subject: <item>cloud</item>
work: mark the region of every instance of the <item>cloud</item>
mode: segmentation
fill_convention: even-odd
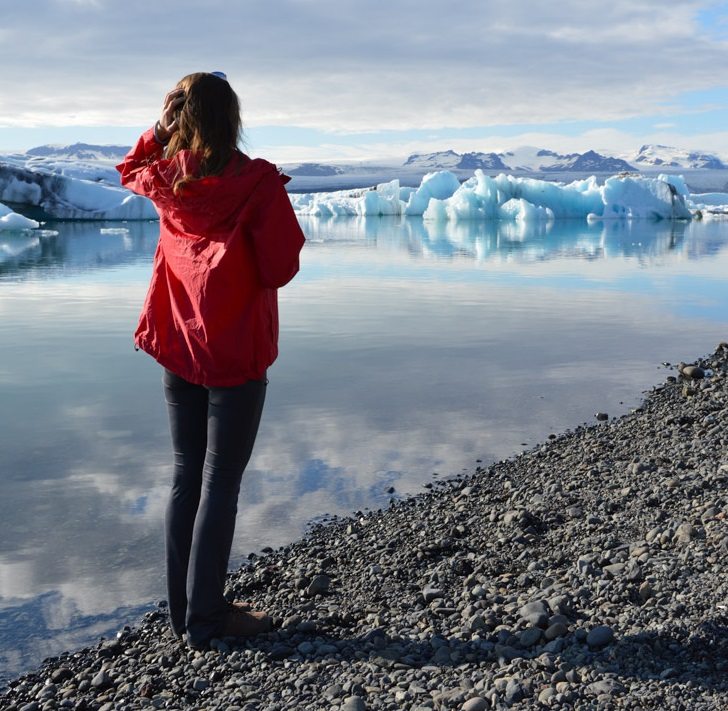
[[[200,69],[224,69],[243,98],[245,120],[251,125],[300,125],[330,130],[398,129],[572,120],[613,120],[646,113],[669,114],[664,102],[684,91],[712,87],[726,68],[725,43],[702,32],[696,16],[709,2],[671,4],[658,0],[604,2],[568,0],[557,5],[518,0],[509,3],[469,0],[454,8],[404,1],[363,5],[329,0],[280,0],[264,3],[190,2],[61,2],[42,0],[31,5],[16,3],[4,16],[5,36],[0,46],[0,60],[7,69],[0,78],[3,100],[0,125],[145,125],[154,120],[165,90],[183,74]],[[29,36],[37,37],[32,53],[27,50]]]

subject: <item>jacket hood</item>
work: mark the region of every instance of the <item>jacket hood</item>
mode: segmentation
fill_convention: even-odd
[[[265,178],[275,173],[283,185],[291,179],[280,173],[275,165],[263,159],[253,159],[238,151],[229,161],[222,174],[193,180],[181,187],[180,191],[166,207],[169,218],[175,221],[186,232],[197,234],[230,229],[240,214],[241,208],[255,196],[256,192],[267,182]],[[178,174],[193,175],[199,170],[199,159],[189,151],[180,151],[172,162],[176,164]]]

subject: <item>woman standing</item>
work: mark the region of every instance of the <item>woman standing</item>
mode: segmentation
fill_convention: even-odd
[[[217,72],[188,74],[165,98],[162,113],[154,128],[147,130],[118,167],[123,185],[153,201],[160,215],[160,237],[154,261],[152,278],[135,335],[136,346],[150,354],[164,367],[164,383],[174,455],[174,475],[166,516],[167,585],[172,630],[194,647],[205,647],[213,637],[253,635],[271,628],[268,616],[225,601],[224,587],[234,530],[241,477],[252,452],[265,397],[267,369],[277,357],[278,323],[277,290],[293,278],[299,269],[298,254],[305,241],[283,185],[290,180],[264,159],[251,159],[237,148],[241,127],[239,100],[224,76]]]

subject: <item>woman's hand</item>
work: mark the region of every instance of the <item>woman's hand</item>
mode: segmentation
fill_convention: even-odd
[[[168,142],[172,135],[177,131],[178,127],[177,117],[174,112],[185,102],[184,90],[178,88],[169,92],[165,97],[161,116],[155,127],[155,134],[158,140],[163,143]]]

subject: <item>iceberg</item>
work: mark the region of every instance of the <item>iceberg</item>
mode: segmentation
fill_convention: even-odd
[[[58,166],[34,165],[31,160],[23,164],[6,160],[0,164],[0,201],[4,201],[29,205],[40,208],[50,218],[60,219],[123,220],[141,220],[158,219],[158,215],[152,203],[146,198],[134,194],[119,185],[117,176],[115,185],[110,183],[111,175],[104,168],[99,172],[91,172],[82,166],[75,170],[67,169],[67,174],[56,172]]]
[[[724,219],[728,217],[728,193],[715,192],[705,193],[692,194],[688,196],[688,203],[691,209],[695,211],[696,216],[702,219]]]
[[[36,229],[40,226],[38,222],[23,216],[15,212],[5,205],[0,202],[0,230],[11,231],[18,231],[32,229]]]
[[[457,177],[449,171],[439,171],[426,174],[417,188],[401,187],[397,179],[368,189],[317,193],[291,194],[291,200],[295,211],[302,215],[330,216],[335,215],[388,215],[419,216],[432,221],[481,220],[497,220],[528,222],[568,218],[595,220],[626,219],[691,219],[692,215],[687,201],[689,196],[684,181],[678,176],[659,176],[655,178],[627,175],[612,176],[600,185],[595,176],[567,184],[503,174],[491,177],[478,168],[472,177],[461,184]]]

